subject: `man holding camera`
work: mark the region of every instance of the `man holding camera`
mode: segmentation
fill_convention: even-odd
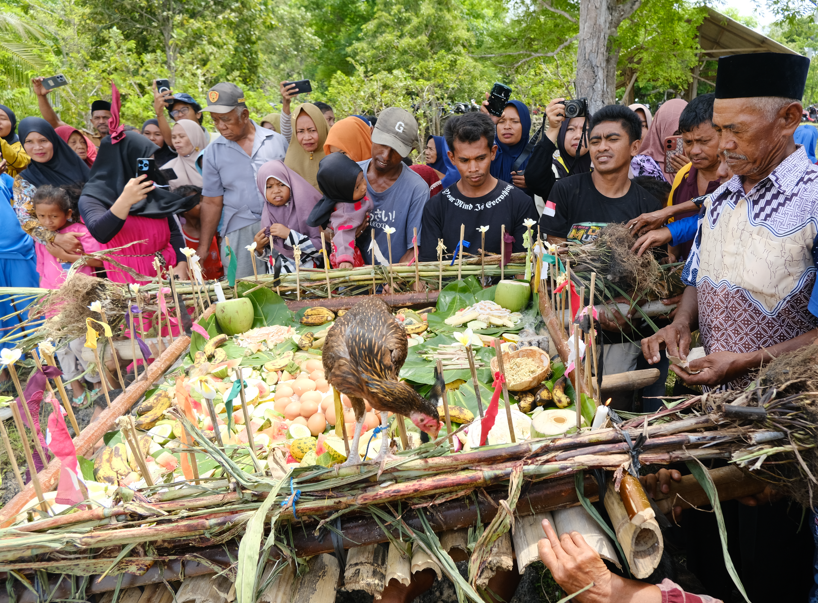
[[[172,141],[172,129],[165,116],[165,108],[175,123],[184,120],[196,121],[208,136],[210,142],[214,137],[203,127],[203,113],[202,108],[192,96],[186,93],[173,93],[168,85],[157,86],[158,81],[165,84],[168,80],[154,80],[152,87],[154,98],[154,109],[159,128],[165,142],[169,148],[175,151]]]

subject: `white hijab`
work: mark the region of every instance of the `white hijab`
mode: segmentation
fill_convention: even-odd
[[[203,186],[202,176],[196,168],[195,162],[199,154],[208,144],[208,135],[197,122],[189,120],[180,120],[172,128],[182,128],[193,146],[193,151],[187,156],[178,156],[165,164],[162,168],[173,168],[178,178],[169,181],[170,188],[174,188],[186,185]]]

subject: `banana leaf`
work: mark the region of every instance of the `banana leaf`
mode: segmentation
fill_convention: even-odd
[[[257,286],[252,283],[239,282],[238,287],[239,295],[247,298],[252,302],[254,310],[254,317],[253,328],[278,325],[287,326],[296,326],[296,322],[293,314],[286,305],[283,299],[272,290],[266,287],[259,288],[245,295],[245,293]]]

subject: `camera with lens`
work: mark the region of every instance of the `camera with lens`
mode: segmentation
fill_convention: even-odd
[[[572,119],[578,117],[587,117],[588,113],[587,103],[587,99],[583,98],[560,102],[565,106],[564,113],[566,119]]]

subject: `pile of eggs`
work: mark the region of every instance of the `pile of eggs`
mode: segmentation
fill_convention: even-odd
[[[292,379],[284,379],[292,375],[282,374],[282,378],[275,387],[274,401],[274,409],[293,424],[301,424],[308,427],[314,437],[326,431],[327,424],[334,427],[336,423],[336,414],[332,389],[324,376],[323,365],[321,359],[308,359],[301,364],[301,372]],[[355,425],[355,418],[350,399],[343,394],[344,417],[348,438],[353,436]],[[369,403],[365,403],[367,412],[364,423],[364,430],[374,429],[380,422],[380,418],[373,412]]]

